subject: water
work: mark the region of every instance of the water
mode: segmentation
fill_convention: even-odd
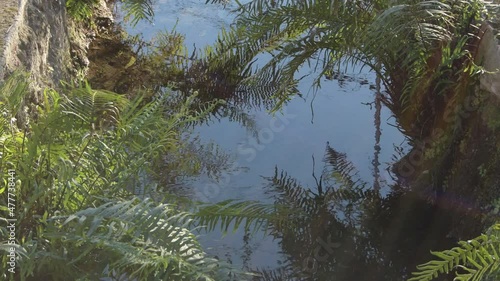
[[[370,188],[376,181],[380,183],[382,196],[368,194],[363,201],[347,200],[339,201],[336,208],[320,202],[306,220],[299,221],[300,229],[285,229],[273,228],[274,236],[259,233],[248,240],[242,229],[221,239],[220,232],[202,236],[202,241],[212,254],[241,266],[248,270],[280,270],[285,281],[294,278],[302,280],[401,280],[408,270],[405,263],[410,267],[419,262],[418,252],[428,253],[429,248],[436,240],[425,231],[441,219],[432,220],[435,209],[411,194],[407,194],[393,182],[388,171],[394,154],[394,146],[399,147],[405,143],[405,137],[393,126],[395,122],[389,110],[383,108],[381,112],[381,140],[378,167],[373,163],[376,145],[374,120],[375,106],[366,105],[374,101],[375,94],[368,84],[361,85],[358,81],[367,79],[373,86],[375,75],[365,70],[361,72],[355,68],[351,73],[356,79],[341,86],[337,81],[324,81],[317,94],[310,90],[313,77],[302,80],[299,88],[304,98],[295,98],[283,108],[285,113],[274,116],[262,109],[255,108],[247,112],[257,124],[255,131],[251,132],[240,124],[224,118],[196,128],[197,132],[204,142],[214,141],[227,153],[233,156],[237,172],[223,174],[217,182],[207,177],[202,177],[193,183],[194,196],[198,199],[210,202],[218,202],[227,199],[256,200],[271,203],[280,196],[272,197],[273,189],[279,189],[279,184],[271,184],[268,178],[275,176],[275,170],[284,171],[298,182],[303,190],[318,191],[316,180],[324,170],[331,169],[332,164],[323,162],[327,150],[345,154],[344,160],[349,161],[358,172],[356,176]],[[199,48],[214,42],[220,28],[230,26],[233,15],[220,5],[205,5],[203,1],[159,0],[156,9],[154,25],[143,23],[128,31],[132,33],[143,33],[146,38],[151,38],[157,31],[170,30],[175,26],[178,32],[186,36],[185,42],[188,47],[195,45]],[[365,214],[352,221],[350,215],[353,206]],[[338,186],[334,179],[326,179],[324,186]],[[381,175],[375,179],[374,172],[377,168]]]
[[[327,141],[338,150],[348,154],[365,179],[370,180],[375,141],[374,114],[375,109],[366,104],[374,101],[374,91],[370,90],[368,85],[361,85],[355,82],[340,87],[338,81],[323,81],[322,87],[315,95],[310,88],[312,77],[301,82],[300,89],[305,99],[295,98],[284,110],[290,114],[289,124],[285,124],[285,128],[268,137],[266,132],[273,117],[266,111],[257,109],[250,113],[258,124],[258,130],[263,130],[263,148],[259,145],[252,145],[252,138],[241,125],[224,120],[209,126],[198,127],[197,131],[207,140],[212,139],[228,151],[238,155],[238,163],[247,166],[257,174],[264,174],[277,165],[307,182],[312,183],[310,178],[312,162],[310,155],[314,155],[319,162],[323,157]],[[178,32],[185,35],[185,42],[188,47],[194,45],[200,48],[215,41],[220,28],[229,26],[232,21],[231,6],[225,9],[220,5],[205,5],[203,1],[183,1],[159,0],[156,9],[156,17],[152,26],[148,23],[142,22],[129,33],[143,33],[146,38],[150,38],[159,31],[170,30],[175,26]],[[382,140],[381,163],[390,162],[390,158],[394,151],[393,144],[400,146],[406,138],[394,127],[390,125],[396,122],[385,107],[382,111]],[[361,80],[365,78],[373,83],[375,78],[373,73],[358,73],[358,69],[352,69],[353,74]],[[250,161],[251,155],[247,148],[256,148],[256,157]],[[250,176],[244,180],[255,179],[249,185],[255,185],[260,179]],[[313,113],[311,108],[312,101]]]

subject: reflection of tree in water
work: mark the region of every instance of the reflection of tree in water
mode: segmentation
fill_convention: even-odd
[[[280,171],[276,168],[274,176],[269,179],[269,190],[278,205],[284,207],[283,213],[288,214],[289,222],[285,225],[271,225],[271,234],[279,239],[286,261],[282,267],[272,271],[263,270],[261,280],[403,280],[415,269],[415,265],[430,258],[429,251],[448,247],[446,219],[436,207],[426,202],[424,198],[396,184],[390,187],[390,193],[383,198],[377,190],[368,188],[368,184],[359,178],[356,169],[343,153],[339,153],[328,145],[326,149],[325,168],[315,188],[308,188],[301,185],[284,171]]]
[[[211,115],[205,121],[216,119],[227,118],[233,122],[237,122],[252,132],[256,134],[255,121],[252,113],[256,110],[270,110],[276,107],[276,100],[271,97],[279,90],[280,86],[273,78],[282,70],[277,67],[266,75],[257,78],[227,71],[235,68],[234,62],[229,62],[225,65],[219,65],[215,67],[203,61],[197,61],[189,66],[185,79],[185,83],[181,83],[180,91],[188,92],[194,88],[199,94],[197,98],[199,104],[203,104],[214,101],[216,99],[225,101],[215,107]],[[298,89],[293,87],[294,93],[300,96]]]

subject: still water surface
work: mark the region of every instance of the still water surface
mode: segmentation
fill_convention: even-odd
[[[295,230],[274,229],[273,235],[256,234],[249,239],[240,231],[221,238],[220,232],[204,236],[202,240],[212,253],[222,259],[228,259],[248,270],[272,270],[287,269],[279,272],[281,280],[290,280],[294,277],[301,280],[402,280],[407,273],[405,262],[414,263],[414,250],[433,237],[419,237],[425,230],[425,226],[419,226],[420,232],[408,226],[432,213],[432,208],[401,195],[386,196],[394,184],[388,171],[395,151],[394,147],[404,146],[405,138],[393,125],[395,121],[386,107],[381,110],[381,136],[378,163],[374,163],[376,146],[374,118],[375,108],[369,105],[375,98],[373,87],[375,76],[366,70],[360,71],[354,67],[350,76],[356,79],[342,83],[338,81],[324,81],[320,90],[315,94],[310,88],[312,78],[302,80],[299,86],[302,96],[294,99],[275,117],[262,108],[253,108],[247,112],[256,121],[257,127],[253,133],[240,124],[225,118],[197,127],[196,131],[204,142],[214,141],[227,153],[231,155],[239,168],[238,172],[224,174],[218,182],[203,176],[192,184],[198,199],[214,202],[230,199],[255,200],[272,203],[274,199],[270,196],[275,170],[284,171],[304,189],[317,190],[317,183],[313,175],[313,157],[315,161],[314,172],[318,179],[325,167],[324,159],[328,144],[330,155],[340,155],[358,171],[357,177],[369,187],[376,181],[381,184],[380,197],[374,196],[362,204],[354,205],[366,212],[353,222],[345,212],[350,208],[333,208],[321,201],[310,217],[301,221],[301,226]],[[185,0],[158,0],[154,24],[142,23],[128,31],[133,34],[143,33],[145,38],[151,38],[157,31],[170,30],[175,26],[178,32],[185,35],[185,41],[188,48],[200,48],[215,41],[220,28],[229,26],[232,20],[231,7],[225,8],[219,5],[204,5],[205,1]],[[375,169],[380,169],[379,177],[374,179]],[[422,218],[415,217],[414,212],[419,212]],[[303,68],[303,73],[309,73],[309,69]],[[290,268],[295,274],[287,275]],[[358,81],[369,81],[368,85]],[[379,207],[371,207],[370,202]],[[423,252],[429,252],[424,246]],[[360,235],[352,232],[365,233]]]

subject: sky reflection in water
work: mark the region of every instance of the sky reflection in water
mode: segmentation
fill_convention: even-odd
[[[262,139],[260,144],[256,142],[254,137],[243,127],[226,119],[196,128],[202,140],[206,142],[213,141],[234,157],[239,167],[246,167],[246,171],[236,175],[226,174],[221,182],[215,183],[204,176],[194,183],[194,189],[206,194],[208,184],[216,185],[218,190],[212,189],[207,198],[212,202],[230,199],[260,200],[266,202],[272,202],[263,189],[269,183],[262,177],[272,177],[275,167],[286,172],[304,186],[315,187],[316,183],[312,176],[313,168],[313,155],[315,159],[315,174],[319,177],[323,168],[323,160],[327,143],[337,151],[344,153],[358,171],[360,178],[369,185],[373,185],[373,164],[375,137],[374,118],[375,108],[365,105],[374,101],[374,91],[367,85],[362,85],[356,82],[348,82],[340,88],[338,81],[324,81],[320,90],[314,95],[310,88],[313,76],[302,80],[299,85],[303,98],[294,98],[284,109],[289,117],[283,123],[283,117],[273,122],[274,117],[262,110],[256,109],[248,113],[254,117]],[[200,48],[215,41],[219,29],[231,25],[231,13],[218,5],[205,5],[203,1],[159,0],[156,9],[156,18],[153,26],[143,22],[133,29],[128,29],[131,34],[143,33],[145,38],[151,38],[157,31],[170,30],[176,25],[177,32],[186,35],[186,45],[191,51],[193,44]],[[395,128],[387,124],[395,122],[388,109],[383,108],[381,115],[381,138],[380,167],[381,179],[391,184],[391,178],[386,170],[394,153],[394,145],[398,146],[404,143],[404,136]],[[279,265],[280,247],[272,238],[257,234],[248,245],[253,253],[245,263],[252,268],[272,268]],[[213,252],[223,259],[228,255],[234,263],[243,263],[245,256],[242,246],[244,232],[240,231],[221,240],[219,232],[201,237],[206,246],[214,248]],[[359,74],[357,69],[352,69],[353,76],[363,80],[367,79],[372,85],[375,80],[374,74],[365,70]],[[314,118],[311,109],[311,101],[313,106]],[[304,73],[310,70],[303,69]]]

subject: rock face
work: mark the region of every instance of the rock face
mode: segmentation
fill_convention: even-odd
[[[66,12],[65,5],[65,0],[20,0],[19,5],[18,14],[6,37],[6,43],[3,52],[3,61],[0,61],[0,80],[13,71],[20,68],[30,72],[32,77],[31,86],[35,93],[39,92],[46,86],[53,87],[57,87],[60,81],[68,80],[70,77],[70,45]]]
[[[0,8],[1,6],[0,13],[0,50],[4,50],[4,41],[8,31],[10,27],[13,23],[16,16],[18,12],[18,0],[0,0]],[[4,60],[3,59],[3,54],[4,53],[0,52],[0,61]]]
[[[479,47],[479,52],[482,56],[480,59],[484,68],[488,73],[481,75],[480,81],[481,89],[485,90],[496,95],[498,97],[500,97],[500,49],[494,34],[494,29],[488,25],[484,28],[485,30],[481,43]]]
[[[66,0],[19,0],[19,7],[16,0],[0,0],[0,7],[7,1],[16,8],[12,14],[17,13],[14,20],[0,20],[0,37],[7,29],[7,33],[0,42],[0,81],[16,70],[24,70],[31,74],[30,85],[32,96],[31,103],[38,104],[42,92],[46,87],[59,88],[62,81],[69,82],[84,79],[89,66],[88,53],[89,45],[95,38],[95,31],[91,26],[101,27],[105,23],[114,21],[111,7],[115,1],[100,0],[94,7],[93,14],[94,22],[76,21],[67,15],[66,8]],[[0,17],[5,16],[5,12],[1,12]]]

